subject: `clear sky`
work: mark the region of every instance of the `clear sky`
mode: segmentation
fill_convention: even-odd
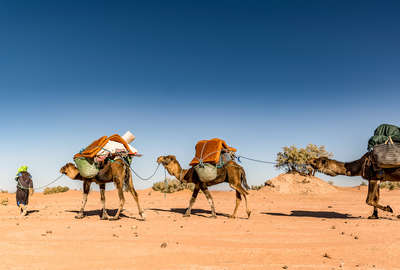
[[[144,176],[150,175],[156,166],[155,159],[162,154],[174,154],[186,167],[194,154],[194,146],[198,140],[217,137],[223,138],[245,156],[272,161],[283,146],[292,145],[302,147],[309,143],[324,145],[340,160],[347,161],[359,158],[366,150],[367,142],[377,125],[384,122],[399,125],[400,73],[400,3],[395,1],[140,1],[15,1],[0,1],[0,107],[1,127],[0,188],[15,190],[14,176],[19,165],[28,164],[37,186],[45,184],[57,177],[59,168],[71,160],[74,154],[100,136],[131,131],[137,136],[134,146],[145,156],[134,160],[133,167]],[[243,161],[250,185],[257,185],[280,173],[274,166]],[[357,185],[361,178],[320,176],[339,185]],[[64,177],[59,184],[80,188],[82,184]],[[134,182],[137,188],[149,187],[152,182],[143,182],[135,178]],[[161,180],[164,173],[161,169],[153,180]]]

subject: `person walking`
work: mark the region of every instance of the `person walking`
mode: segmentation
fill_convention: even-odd
[[[33,196],[33,184],[32,177],[28,172],[28,167],[26,166],[21,166],[18,170],[15,180],[17,181],[17,187],[16,198],[17,206],[19,207],[20,215],[25,216],[27,215],[27,207],[29,200],[29,196]]]

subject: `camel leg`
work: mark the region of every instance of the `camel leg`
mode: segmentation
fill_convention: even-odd
[[[124,205],[125,201],[124,195],[123,192],[122,184],[118,184],[117,189],[118,189],[118,193],[120,201],[120,205],[118,210],[115,216],[110,219],[111,220],[118,220],[120,215],[120,213]]]
[[[236,204],[232,215],[229,216],[229,218],[236,218],[237,211],[239,206],[241,202],[241,196],[240,192],[236,191]]]
[[[101,184],[99,185],[100,187],[100,191],[102,207],[102,212],[101,219],[104,220],[108,220],[109,218],[109,217],[106,210],[105,201],[105,184]]]
[[[215,210],[215,208],[214,204],[213,199],[206,185],[202,184],[201,187],[201,189],[205,195],[211,207],[212,216],[210,217],[214,218],[217,218]]]
[[[247,195],[248,193],[241,185],[237,186],[235,186],[230,184],[231,188],[233,188],[237,192],[244,197],[245,201],[246,212],[248,217],[249,219],[252,211],[248,209]],[[236,218],[236,213],[237,209],[236,209],[238,206],[238,202],[237,205],[234,212],[230,217],[232,218]],[[240,197],[239,199],[240,200],[242,199]],[[238,201],[238,197],[237,199]],[[239,201],[239,203],[241,202]]]
[[[80,219],[84,217],[84,210],[87,200],[88,195],[90,190],[91,181],[88,181],[84,180],[83,187],[83,196],[81,208],[79,212],[75,217],[75,218]]]
[[[140,205],[138,195],[135,189],[134,188],[132,180],[132,176],[130,175],[128,183],[128,188],[133,197],[136,202],[138,208],[139,214],[143,221],[144,220],[145,220],[144,212]]]
[[[192,207],[198,195],[200,188],[198,184],[196,184],[190,200],[190,202],[185,214],[184,213],[184,217],[189,217],[191,214]]]
[[[392,213],[394,213],[393,212],[392,208],[388,205],[387,206],[383,206],[378,203],[379,201],[380,194],[379,181],[374,180],[370,180],[369,183],[368,189],[368,193],[366,201],[367,204],[374,207],[373,214],[367,218],[372,219],[378,219],[378,209]]]

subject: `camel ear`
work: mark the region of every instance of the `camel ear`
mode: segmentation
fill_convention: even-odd
[[[168,158],[172,160],[176,160],[176,156],[172,155],[169,155]]]

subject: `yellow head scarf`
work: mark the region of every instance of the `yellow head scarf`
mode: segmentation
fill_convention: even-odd
[[[28,168],[28,166],[24,165],[22,166],[18,169],[17,175],[22,172],[27,172]]]

